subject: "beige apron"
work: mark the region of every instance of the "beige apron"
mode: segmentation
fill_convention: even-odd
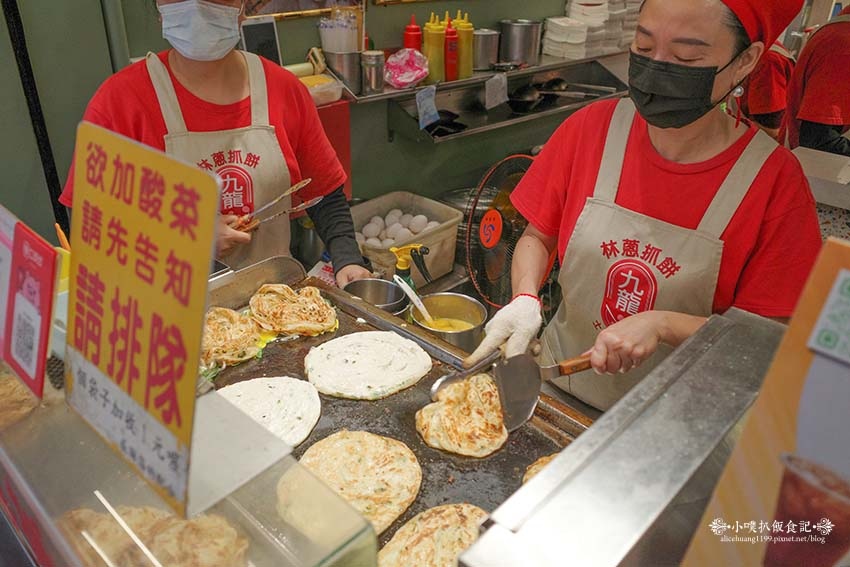
[[[636,109],[629,98],[618,103],[610,125],[593,197],[588,199],[569,241],[559,279],[564,299],[554,319],[543,332],[542,362],[549,364],[579,355],[593,346],[599,331],[630,315],[649,310],[671,311],[703,316],[711,315],[723,250],[721,236],[766,160],[779,145],[760,130],[739,158],[708,208],[697,230],[683,228],[626,209],[615,204],[627,144]],[[555,385],[597,408],[607,410],[669,354],[671,348],[663,344],[657,353],[637,368],[624,375],[599,376],[591,371],[557,379]]]
[[[153,83],[167,130],[165,137],[165,150],[167,154],[197,165],[218,175],[223,183],[220,208],[221,214],[245,215],[261,207],[290,186],[290,173],[275,133],[275,128],[269,124],[268,98],[264,71],[259,56],[241,51],[247,63],[249,76],[251,109],[251,126],[238,129],[208,132],[188,132],[168,70],[156,54],[148,53],[146,60],[147,68]],[[290,220],[288,215],[282,215],[272,221],[265,223],[253,233],[251,244],[238,247],[222,258],[223,262],[235,270],[275,255],[289,255],[290,235]],[[282,206],[288,207],[292,199],[286,197]]]
[[[796,60],[791,52],[787,50],[784,46],[778,45],[774,43],[769,50],[775,53],[779,54],[788,59],[792,61],[796,62]]]

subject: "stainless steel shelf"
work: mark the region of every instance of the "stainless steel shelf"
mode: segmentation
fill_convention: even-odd
[[[575,84],[592,84],[614,88],[615,92],[581,100],[566,98],[556,98],[540,104],[534,111],[522,114],[514,113],[507,103],[488,110],[483,107],[481,100],[483,81],[463,86],[454,86],[437,92],[436,99],[437,108],[450,111],[458,115],[456,122],[464,124],[467,128],[459,132],[442,136],[434,136],[427,132],[419,129],[416,99],[414,92],[388,100],[388,125],[390,142],[398,134],[418,142],[428,141],[437,144],[544,118],[561,115],[565,116],[595,101],[625,96],[629,88],[597,59],[589,59],[577,62],[554,64],[547,60],[541,66],[510,73],[508,79],[508,92],[528,83],[540,83],[558,77]]]
[[[618,51],[612,53],[577,60],[560,58],[547,55],[542,55],[540,64],[536,66],[531,66],[507,72],[508,79],[526,76],[549,71],[557,70],[593,61],[599,61],[626,53],[628,51]],[[401,98],[412,97],[427,85],[420,85],[416,87],[404,89],[397,89],[387,86],[383,93],[371,95],[355,95],[345,86],[344,95],[346,99],[356,104],[360,104]],[[497,73],[491,71],[473,73],[473,77],[455,81],[439,83],[436,87],[438,91],[455,89],[481,85]],[[329,73],[339,79],[332,70],[328,69]]]

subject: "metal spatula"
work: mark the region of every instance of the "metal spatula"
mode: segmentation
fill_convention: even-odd
[[[494,368],[494,377],[500,396],[505,426],[509,432],[516,430],[532,416],[538,402],[541,386],[543,382],[587,370],[591,367],[589,355],[563,361],[554,366],[540,366],[531,354],[523,354],[498,362]]]
[[[497,350],[472,367],[459,373],[449,374],[442,376],[433,383],[430,392],[432,401],[438,401],[438,393],[444,388],[450,385],[464,380],[476,374],[483,372],[487,372],[493,364],[497,361],[501,354],[501,351]]]

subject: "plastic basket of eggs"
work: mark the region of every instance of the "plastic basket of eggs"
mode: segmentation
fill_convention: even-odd
[[[394,275],[396,260],[390,248],[417,243],[429,247],[429,254],[425,256],[427,268],[434,279],[453,271],[458,226],[463,216],[460,211],[434,200],[407,192],[393,192],[356,205],[351,209],[358,243],[364,256],[370,259],[376,271],[388,278]],[[427,283],[415,267],[412,271],[415,283],[419,286]]]

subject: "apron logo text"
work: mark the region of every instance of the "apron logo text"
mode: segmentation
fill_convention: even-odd
[[[618,247],[619,243],[613,240],[607,241],[603,241],[600,246],[601,254],[607,259],[615,259],[620,257],[629,258],[638,258],[647,264],[656,268],[659,273],[668,279],[675,275],[681,270],[682,266],[669,256],[665,256],[663,260],[659,261],[664,250],[648,243],[641,249],[641,241],[633,239],[622,239],[622,250]]]
[[[620,260],[610,268],[606,280],[605,295],[602,302],[601,315],[606,326],[610,326],[623,319],[641,312],[652,310],[655,304],[658,287],[657,281],[652,271],[639,261],[633,260]]]
[[[197,163],[198,168],[217,173],[222,180],[223,185],[220,210],[221,214],[245,215],[255,210],[255,196],[253,179],[247,168],[256,169],[262,157],[252,152],[243,153],[242,149],[218,150]]]

